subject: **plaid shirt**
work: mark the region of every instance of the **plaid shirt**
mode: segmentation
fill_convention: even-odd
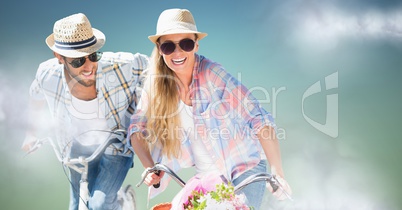
[[[193,72],[193,79],[190,89],[190,97],[192,101],[194,120],[194,125],[197,140],[201,140],[217,167],[228,180],[231,181],[239,176],[244,172],[256,166],[261,160],[266,158],[258,139],[255,135],[265,126],[269,126],[276,127],[274,123],[272,115],[264,109],[256,98],[252,96],[251,92],[235,78],[226,71],[221,65],[210,60],[202,56],[196,54],[196,61]],[[162,155],[161,150],[161,146],[156,141],[155,148],[151,152],[154,161],[165,164],[176,172],[182,168],[193,166],[194,162],[189,139],[183,139],[181,147],[181,154],[179,159],[170,159]],[[140,105],[136,112],[131,119],[131,124],[129,128],[129,136],[135,132],[143,132],[146,124],[145,110],[140,107],[146,107],[146,97],[142,97]],[[151,188],[151,198],[165,189],[170,179],[168,175],[163,177],[167,180],[161,182],[161,187],[157,189]]]
[[[121,53],[104,52],[102,58],[98,63],[98,67],[96,75],[96,86],[98,93],[99,106],[105,115],[107,124],[111,131],[118,129],[127,129],[132,115],[135,109],[140,96],[143,79],[143,70],[147,68],[148,64],[148,57],[141,54]],[[40,64],[37,72],[36,77],[31,86],[30,93],[32,99],[42,100],[46,99],[49,108],[57,126],[57,133],[56,137],[58,141],[63,147],[67,145],[72,137],[69,134],[69,126],[71,126],[71,119],[69,115],[68,108],[71,104],[72,98],[64,76],[64,67],[55,57]],[[125,147],[126,143],[126,138],[120,143],[116,143],[110,146],[106,152],[113,154],[128,155],[132,155],[132,152]]]

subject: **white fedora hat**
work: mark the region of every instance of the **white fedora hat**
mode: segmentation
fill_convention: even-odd
[[[158,19],[156,30],[156,34],[147,37],[154,43],[156,43],[160,36],[174,34],[188,33],[192,33],[196,34],[199,40],[207,36],[207,33],[198,32],[194,18],[190,11],[186,9],[180,9],[174,8],[176,9],[171,9],[165,10],[161,13]]]
[[[75,58],[82,57],[90,54],[97,51],[104,45],[105,41],[105,35],[100,31],[92,27],[87,17],[81,13],[77,13],[79,14],[74,14],[59,20],[55,22],[53,29],[53,33],[46,38],[46,43],[50,49],[57,53],[66,57]]]

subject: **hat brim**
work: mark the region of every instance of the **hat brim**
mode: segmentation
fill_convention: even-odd
[[[51,50],[63,56],[71,58],[77,58],[86,56],[101,49],[105,43],[105,35],[100,31],[94,28],[92,28],[94,36],[95,36],[97,40],[95,44],[85,48],[79,49],[62,49],[58,48],[55,46],[54,35],[53,33],[46,38],[46,43]]]
[[[166,35],[179,34],[197,34],[197,39],[200,40],[207,36],[209,34],[205,33],[196,31],[184,30],[179,30],[175,31],[172,31],[166,32],[159,34],[148,36],[149,40],[154,43],[156,44],[157,40],[162,36]]]

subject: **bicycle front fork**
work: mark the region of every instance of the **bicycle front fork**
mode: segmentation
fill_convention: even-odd
[[[79,194],[79,210],[89,210],[88,208],[89,194],[88,185],[87,176],[85,172],[81,175],[80,187]]]

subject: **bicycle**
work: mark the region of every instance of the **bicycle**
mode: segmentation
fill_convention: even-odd
[[[271,186],[274,192],[283,187],[281,185],[274,174],[272,175],[268,173],[258,173],[250,176],[241,182],[236,186],[234,188],[234,192],[237,193],[245,187],[252,183],[262,181],[268,182]],[[176,181],[179,185],[179,186],[184,187],[186,184],[175,172],[165,165],[158,163],[151,168],[146,169],[144,174],[143,172],[142,176],[142,180],[135,186],[138,187],[145,181],[146,176],[150,173],[160,173],[160,171],[164,171],[164,172],[172,177],[172,179]],[[172,207],[172,203],[168,202],[157,204],[151,208],[153,209],[151,210],[158,210],[169,209]],[[283,191],[288,198],[289,199],[293,201],[291,197],[287,192],[283,190]],[[153,186],[156,188],[160,187],[158,185],[158,184]]]
[[[48,137],[43,139],[38,139],[32,147],[26,154],[27,155],[35,151],[43,145],[44,143],[49,142],[54,151],[57,158],[62,164],[64,166],[68,167],[81,174],[80,183],[79,198],[79,210],[88,210],[89,193],[87,176],[88,174],[88,167],[90,162],[98,158],[106,149],[110,144],[117,143],[126,138],[126,130],[118,129],[114,131],[94,130],[97,132],[106,132],[110,133],[109,137],[100,145],[96,149],[89,157],[80,156],[76,158],[71,158],[63,155],[65,152],[65,147],[62,152],[59,150],[52,138]],[[128,185],[118,191],[118,199],[121,205],[123,210],[136,210],[135,191],[131,185]],[[113,138],[110,138],[113,134]]]

